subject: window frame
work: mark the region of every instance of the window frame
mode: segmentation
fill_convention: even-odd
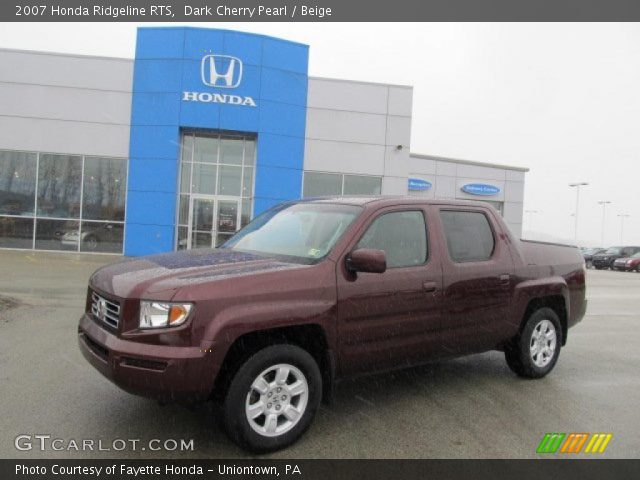
[[[126,242],[126,230],[129,170],[129,158],[110,155],[86,154],[78,153],[42,151],[0,148],[2,152],[35,154],[36,160],[34,202],[34,209],[33,214],[29,216],[5,214],[0,214],[1,217],[29,219],[33,222],[33,229],[31,239],[31,244],[30,248],[18,247],[0,247],[1,250],[40,251],[62,253],[89,253],[93,255],[123,255]],[[80,166],[81,170],[80,181],[79,216],[75,217],[48,216],[38,215],[38,205],[40,162],[42,155],[77,157],[81,159]],[[86,158],[99,158],[123,161],[125,175],[124,216],[123,220],[100,220],[84,218],[83,212],[84,202],[84,190],[85,162]],[[78,248],[53,250],[36,248],[37,236],[37,226],[39,220],[46,221],[73,221],[78,222]],[[123,229],[122,242],[122,247],[119,252],[89,251],[81,249],[82,224],[87,222],[122,225]]]
[[[444,248],[450,261],[455,264],[460,264],[481,263],[493,261],[496,255],[498,244],[495,229],[492,221],[485,210],[469,208],[456,208],[452,206],[448,206],[443,208],[439,208],[438,211],[440,223],[442,230],[442,237],[444,241]],[[480,214],[484,216],[488,224],[492,236],[493,246],[490,256],[486,259],[460,260],[455,260],[452,256],[450,251],[444,224],[442,217],[442,212],[455,212]]]
[[[301,198],[311,198],[325,196],[345,196],[347,197],[364,196],[368,194],[351,194],[345,195],[345,180],[347,176],[356,177],[374,178],[380,181],[380,193],[376,195],[382,195],[382,186],[383,176],[354,173],[349,173],[313,170],[304,170],[302,175]],[[305,194],[304,187],[307,174],[319,174],[334,175],[340,178],[340,193],[335,195],[315,195],[309,196]],[[377,194],[369,194],[373,196]]]
[[[419,206],[410,208],[406,208],[410,206],[402,206],[390,209],[374,212],[369,218],[363,226],[360,234],[359,234],[349,250],[349,254],[359,248],[358,245],[371,227],[378,219],[385,215],[395,213],[417,212],[421,213],[423,219],[425,230],[425,241],[426,253],[424,262],[419,264],[402,266],[391,266],[387,265],[387,270],[414,268],[420,268],[428,265],[431,261],[431,252],[429,234],[429,228],[427,220],[428,217],[425,211],[425,209]]]

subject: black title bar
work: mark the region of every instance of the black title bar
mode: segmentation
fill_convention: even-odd
[[[298,21],[378,21],[383,22],[428,21],[640,21],[640,1],[636,0],[392,0],[311,0],[307,1],[275,0],[235,0],[217,1],[195,0],[1,0],[0,5],[0,22],[105,22],[109,21],[144,22],[239,22]]]
[[[14,460],[0,460],[0,476],[3,480],[24,479],[54,480],[73,479],[172,479],[273,478],[297,480],[340,480],[344,479],[375,480],[403,479],[462,480],[539,480],[543,478],[570,480],[632,479],[640,477],[640,460],[563,460],[559,459],[537,460],[259,460],[119,460]]]

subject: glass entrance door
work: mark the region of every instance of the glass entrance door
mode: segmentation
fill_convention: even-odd
[[[239,200],[201,196],[191,196],[189,208],[188,248],[214,248],[222,244],[236,232],[240,223],[240,215]]]
[[[254,174],[256,159],[256,137],[240,133],[196,132],[183,132],[181,147],[180,175],[176,235],[176,249],[183,249],[209,247],[220,245],[251,220],[252,214]]]

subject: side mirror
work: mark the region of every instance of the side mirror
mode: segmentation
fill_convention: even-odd
[[[346,269],[352,272],[379,273],[384,273],[387,267],[386,260],[386,253],[382,250],[362,248],[352,251],[346,258]]]

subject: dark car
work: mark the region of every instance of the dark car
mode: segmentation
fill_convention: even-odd
[[[595,255],[603,252],[607,249],[599,247],[594,247],[596,248],[587,248],[581,251],[587,268],[592,268],[593,266],[592,262],[594,254]]]
[[[603,252],[597,254],[592,257],[592,264],[597,269],[613,269],[614,263],[617,259],[630,257],[639,252],[640,252],[640,247],[636,246],[615,246],[609,248]]]
[[[627,258],[620,258],[614,261],[613,270],[630,271],[640,272],[640,252],[639,252]]]
[[[517,240],[493,207],[471,202],[427,201],[411,197],[308,199],[282,204],[260,215],[219,248],[182,251],[138,258],[100,268],[90,279],[85,308],[78,327],[78,343],[85,358],[105,376],[126,391],[164,401],[216,401],[223,426],[232,440],[251,451],[266,452],[294,443],[311,424],[321,399],[329,400],[335,381],[353,376],[421,364],[434,359],[460,356],[492,350],[503,350],[508,366],[520,377],[541,378],[553,369],[570,328],[582,319],[586,310],[584,264],[577,247]]]

